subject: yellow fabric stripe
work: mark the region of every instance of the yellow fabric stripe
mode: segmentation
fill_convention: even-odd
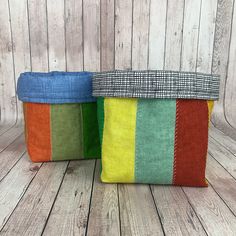
[[[208,110],[208,121],[210,124],[210,120],[213,108],[214,104],[214,101],[210,100],[208,102],[207,100]]]
[[[135,154],[135,137],[136,121],[137,103],[137,99],[131,98],[130,99],[124,98],[105,98],[104,103],[104,126],[102,154],[102,168],[101,181],[111,183],[113,182],[123,183],[122,182],[130,183],[134,182]]]

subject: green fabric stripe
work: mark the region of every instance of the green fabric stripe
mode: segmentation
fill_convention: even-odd
[[[175,122],[176,110],[176,100],[152,99],[140,99],[138,102],[138,106],[136,122],[136,133],[135,178],[135,182],[142,183],[172,184],[174,153]]]
[[[104,98],[100,97],[97,100],[97,106],[98,112],[97,110],[98,117],[99,131],[99,135],[101,146],[102,144],[103,137],[104,121]]]
[[[84,144],[83,146],[84,154],[84,158],[88,159],[93,158],[100,158],[101,154],[99,138],[98,124],[97,117],[97,104],[95,103],[83,103],[82,106],[83,126],[83,135],[84,139],[83,140]]]
[[[51,131],[52,145],[52,160],[56,160],[81,159],[83,156],[83,150],[82,127],[82,116],[81,114],[82,110],[80,104],[51,104],[51,125],[52,133]]]

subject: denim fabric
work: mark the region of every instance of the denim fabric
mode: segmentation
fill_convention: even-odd
[[[25,72],[20,75],[17,85],[17,92],[19,99],[24,102],[44,103],[55,104],[71,103],[90,102],[95,102],[96,98],[92,97],[92,72],[51,72],[47,73],[35,72]]]

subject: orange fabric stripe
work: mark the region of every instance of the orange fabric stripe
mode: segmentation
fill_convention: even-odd
[[[37,162],[50,161],[52,152],[51,148],[50,127],[50,105],[46,104],[30,103],[25,103],[25,115],[27,135],[26,134],[27,140],[27,147],[29,155],[32,161]]]

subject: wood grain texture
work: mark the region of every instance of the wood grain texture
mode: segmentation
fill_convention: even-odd
[[[19,78],[20,73],[31,70],[30,51],[29,38],[28,19],[28,15],[27,0],[18,1],[16,0],[9,0],[10,17],[11,21],[12,37],[12,42],[14,46],[13,54],[14,58],[14,67],[15,79],[17,82],[18,76]],[[21,102],[17,99],[17,119],[22,119],[23,115]]]
[[[133,8],[133,4],[132,0],[116,0],[115,3],[115,69],[131,69],[132,65],[131,57],[132,53],[132,20]]]
[[[88,216],[89,206],[89,202],[91,195],[92,186],[93,180],[93,175],[95,164],[95,160],[87,160],[83,161],[71,161],[66,171],[66,173],[58,195],[45,228],[43,235],[84,235],[86,231]]]
[[[100,0],[85,0],[87,1],[83,1],[83,21],[84,43],[84,68],[85,70],[96,71],[100,71]]]
[[[232,154],[232,152],[228,150],[221,145],[213,139],[210,139],[209,142],[209,151],[210,155],[214,157],[235,179],[236,177],[236,156]]]
[[[161,186],[156,186],[152,185],[152,190],[155,201],[160,218],[162,223],[165,234],[166,235],[206,235],[206,234],[200,222],[188,201],[188,200],[183,191],[181,187]]]
[[[224,201],[234,214],[235,216],[236,214],[236,180],[223,168],[222,167],[212,156],[209,156],[208,158],[206,175],[207,179],[214,189],[218,194]]]
[[[17,118],[17,110],[16,101],[15,88],[16,90],[15,82],[14,65],[13,54],[14,46],[12,41],[12,37],[10,21],[8,1],[1,1],[0,14],[0,72],[0,92],[1,90],[0,97],[1,95],[0,102],[0,122],[6,122],[14,123]]]
[[[236,106],[235,101],[236,97],[235,93],[236,89],[236,80],[235,76],[236,72],[236,25],[236,4],[234,4],[234,13],[232,21],[232,23],[234,27],[232,27],[231,38],[230,44],[229,59],[226,87],[225,98],[225,115],[227,120],[232,127],[236,128]]]
[[[0,181],[6,176],[11,169],[17,162],[22,156],[25,153],[26,149],[24,139],[24,135],[22,134],[18,137],[1,152],[0,153],[0,158],[1,162],[0,169]]]
[[[117,184],[107,184],[101,183],[100,176],[100,165],[101,165],[100,161],[97,161],[95,173],[94,183],[91,204],[90,213],[89,217],[87,235],[94,236],[103,236],[108,235],[116,236],[120,235],[119,207],[118,199]]]
[[[114,27],[115,21],[115,14],[114,16],[115,10],[115,1],[113,0],[101,0],[101,52],[101,70],[105,71],[114,69],[115,51],[115,31]]]
[[[48,63],[48,38],[47,31],[48,33],[47,24],[47,15],[46,8],[47,10],[46,0],[29,0],[28,3],[28,16],[29,20],[28,24],[29,24],[30,39],[31,59],[32,67],[32,71],[48,71],[49,66]]]
[[[82,8],[83,1],[81,0],[69,0],[65,1],[65,29],[66,51],[66,67],[67,71],[78,71],[83,70],[83,6]]]
[[[150,15],[149,36],[149,41],[148,62],[148,69],[159,69],[159,70],[163,69],[164,65],[165,40],[166,26],[166,16],[167,4],[167,0],[151,0],[150,3]]]
[[[231,130],[232,128],[228,123],[225,118],[225,113],[224,109],[225,99],[224,99],[226,88],[226,82],[228,66],[228,57],[230,45],[231,29],[233,8],[234,0],[218,0],[218,8],[216,17],[215,36],[213,52],[212,73],[221,75],[220,97],[219,101],[215,102],[214,109],[212,116],[212,120],[213,124],[222,130]]]
[[[213,48],[214,42],[215,24],[216,18],[217,4],[217,0],[202,0],[201,7],[201,16],[199,34],[198,52],[197,63],[197,71],[200,72],[207,73],[211,73],[212,61]]]
[[[216,128],[212,126],[210,128],[210,136],[229,150],[235,155],[236,155],[236,141],[234,140],[230,137],[221,131]]]
[[[32,164],[27,155],[24,155],[18,163],[14,167],[10,172],[0,183],[0,189],[1,193],[0,200],[0,209],[1,207],[0,216],[0,230],[3,228],[10,216],[13,211],[14,210],[31,181],[34,177],[41,164],[40,163],[36,164]],[[13,226],[15,225],[14,223]]]
[[[23,129],[22,125],[16,125],[12,127],[6,132],[0,136],[0,152],[1,152],[10,144],[19,136],[23,133]]]
[[[236,219],[232,212],[229,209],[222,200],[213,189],[210,185],[208,188],[190,188],[184,187],[184,191],[187,196],[189,201],[200,220],[202,224],[208,235],[234,235],[236,231]]]
[[[162,227],[157,214],[153,198],[152,197],[150,189],[148,185],[141,185],[124,184],[118,185],[119,195],[120,209],[121,231],[121,235],[128,235],[126,236],[133,235],[163,235]]]
[[[44,226],[48,217],[53,203],[57,193],[65,172],[68,162],[62,162],[58,163],[44,163],[36,176],[33,180],[29,187],[17,206],[10,218],[7,222],[2,230],[2,235],[39,235],[43,232]],[[35,168],[31,168],[33,173],[40,167]],[[18,168],[23,170],[25,168]]]
[[[150,4],[150,0],[137,0],[133,2],[133,25],[132,46],[132,67],[133,69],[138,68],[139,70],[146,69],[147,69],[148,61],[148,51],[149,23],[149,16]]]
[[[181,55],[183,30],[183,18],[184,4],[184,0],[170,0],[172,1],[168,1],[167,12],[166,35],[165,56],[165,64],[164,68],[168,70],[179,70],[180,68]]]
[[[63,71],[66,69],[65,52],[65,33],[64,12],[64,0],[56,0],[58,1],[51,0],[47,0],[47,10],[48,30],[48,34],[49,62],[49,70],[52,71],[60,70]]]
[[[195,72],[196,68],[197,55],[198,45],[199,25],[201,12],[201,1],[197,0],[185,0],[184,14],[183,35],[182,49],[181,62],[181,70],[186,71],[190,71]]]

